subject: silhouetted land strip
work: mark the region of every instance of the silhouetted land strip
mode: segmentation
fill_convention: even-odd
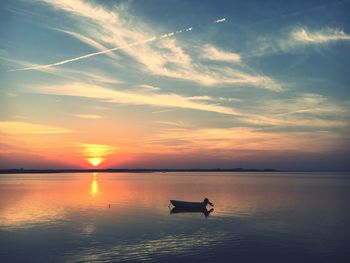
[[[33,173],[82,173],[86,172],[91,173],[91,172],[100,173],[139,173],[160,172],[164,172],[162,173],[171,172],[276,172],[279,170],[273,169],[246,169],[242,168],[222,169],[218,168],[216,169],[1,169],[0,174],[10,174]]]

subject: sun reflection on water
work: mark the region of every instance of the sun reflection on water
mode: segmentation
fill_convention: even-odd
[[[96,197],[98,195],[99,191],[99,187],[97,177],[98,177],[98,173],[93,173],[93,179],[91,183],[90,192],[92,197]]]

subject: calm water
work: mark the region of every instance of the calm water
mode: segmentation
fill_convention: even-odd
[[[82,173],[80,174],[42,174],[0,175],[0,262],[85,262],[89,261],[106,262],[231,262],[350,262],[350,174],[310,173],[155,173],[133,174],[104,173],[96,174]],[[207,217],[202,213],[180,213],[170,214],[168,199],[201,200],[207,196],[215,205],[214,211]]]

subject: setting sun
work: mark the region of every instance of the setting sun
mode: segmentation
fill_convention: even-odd
[[[103,161],[103,159],[99,157],[95,158],[91,158],[87,159],[88,161],[91,165],[96,167],[96,166],[100,165]]]
[[[80,151],[85,158],[92,166],[96,167],[98,166],[104,161],[106,156],[111,155],[115,151],[115,147],[109,146],[110,145],[94,144],[79,144],[79,146],[83,149]]]

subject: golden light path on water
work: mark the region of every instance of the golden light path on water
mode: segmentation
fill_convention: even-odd
[[[98,177],[98,173],[93,173],[93,179],[91,183],[91,195],[92,197],[96,197],[99,191],[99,187],[97,177]]]

